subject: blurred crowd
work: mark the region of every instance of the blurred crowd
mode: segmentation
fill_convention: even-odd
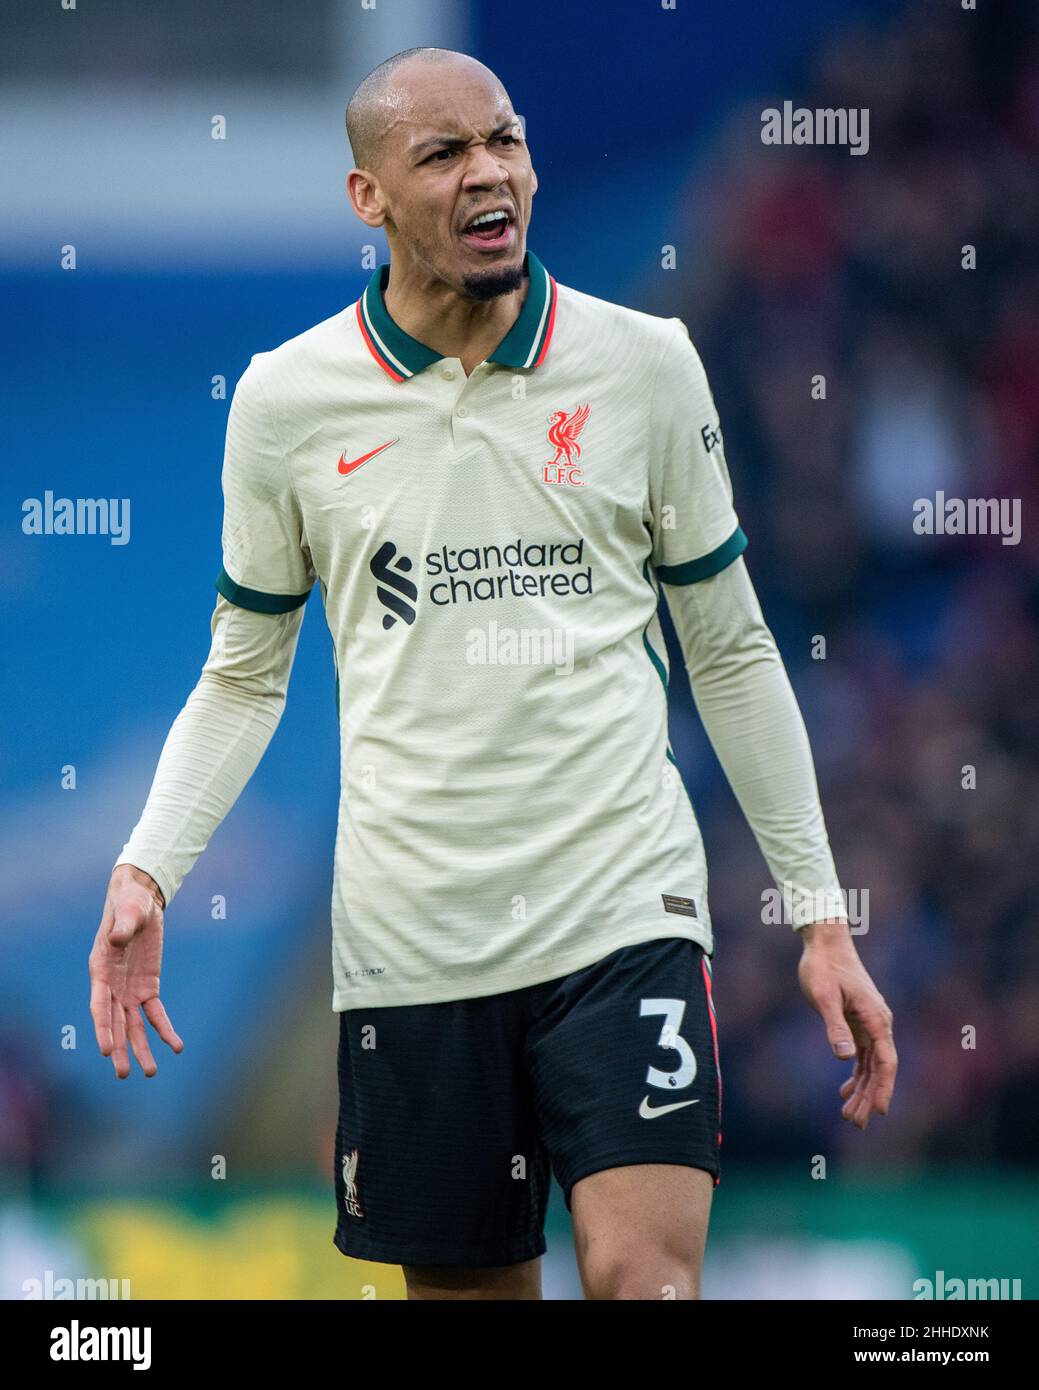
[[[843,1167],[1036,1161],[1039,1027],[1039,544],[1035,530],[1039,410],[1039,11],[1013,1],[986,15],[935,2],[912,6],[895,25],[846,32],[780,93],[736,111],[685,194],[687,275],[652,311],[682,316],[703,356],[719,406],[738,513],[751,540],[746,559],[808,722],[832,845],[843,886],[870,895],[859,951],[894,1012],[901,1070],[892,1113],[861,1134],[840,1121],[837,1087],[849,1070],[828,1055],[820,1022],[800,1000],[789,928],[760,925],[760,892],[770,881],[750,833],[717,773],[697,805],[709,858],[726,1119],[723,1156],[804,1162],[811,1152],[839,1155]],[[858,157],[842,146],[767,146],[759,142],[760,106],[869,107],[869,153]],[[1019,543],[993,535],[920,534],[913,526],[915,500],[946,498],[1020,498]],[[675,714],[695,746],[692,707],[682,689]],[[825,659],[813,658],[812,641],[825,637]]]

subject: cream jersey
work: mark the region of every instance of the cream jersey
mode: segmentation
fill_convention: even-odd
[[[667,655],[656,612],[661,581],[674,596],[721,574],[747,546],[735,512],[717,414],[702,365],[682,323],[632,311],[558,284],[528,251],[529,288],[519,318],[493,354],[470,373],[409,336],[391,318],[383,301],[390,267],[378,267],[358,303],[250,362],[231,401],[225,454],[222,605],[293,618],[317,586],[332,636],[341,737],[341,792],[332,895],[334,1008],[436,1002],[496,993],[562,976],[626,945],[662,937],[688,937],[713,950],[702,837],[667,741]],[[759,620],[751,660],[771,662],[771,699],[786,709],[773,745],[787,776],[807,767],[792,808],[777,777],[769,788],[768,826],[744,806],[775,875],[793,870],[799,891],[838,893],[804,735],[784,672]],[[216,804],[204,831],[196,827],[180,868],[158,879],[168,898],[219,817]],[[685,650],[712,625],[693,605],[675,614]],[[135,857],[133,837],[119,863],[164,859],[154,846]],[[296,622],[278,639],[295,649]],[[743,605],[756,607],[746,576]]]

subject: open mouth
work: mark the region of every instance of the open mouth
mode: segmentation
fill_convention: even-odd
[[[513,220],[507,211],[501,210],[493,213],[482,214],[472,220],[463,230],[461,234],[464,241],[470,245],[483,249],[498,250],[510,244],[513,237]]]

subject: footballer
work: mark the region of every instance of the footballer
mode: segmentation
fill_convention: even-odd
[[[722,1087],[712,981],[713,941],[702,836],[668,744],[667,657],[657,607],[665,594],[702,722],[801,937],[800,987],[821,1015],[830,1049],[855,1064],[840,1090],[843,1117],[860,1128],[889,1109],[897,1062],[888,1007],[857,956],[828,840],[803,719],[748,574],[717,413],[703,366],[682,320],[632,311],[560,283],[527,243],[537,181],[520,121],[496,75],[464,53],[428,47],[396,54],[364,78],[348,105],[350,204],[366,228],[385,230],[390,252],[353,304],[250,362],[232,395],[223,466],[222,560],[206,666],[167,738],[142,816],[116,861],[90,963],[92,1014],[100,1050],[126,1078],[131,1048],[145,1075],[156,1073],[145,1022],[176,1052],[183,1046],[159,999],[163,912],[261,759],[280,719],[307,600],[316,587],[333,639],[342,755],[331,912],[340,1107],[334,1161],[338,1249],[347,1256],[403,1266],[409,1299],[538,1299],[550,1176],[556,1175],[571,1214],[581,1284],[588,1300],[697,1298],[721,1140]]]

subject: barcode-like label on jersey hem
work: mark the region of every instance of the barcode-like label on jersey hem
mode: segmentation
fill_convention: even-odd
[[[666,894],[661,894],[665,912],[696,917],[697,913],[695,901],[689,898]]]

